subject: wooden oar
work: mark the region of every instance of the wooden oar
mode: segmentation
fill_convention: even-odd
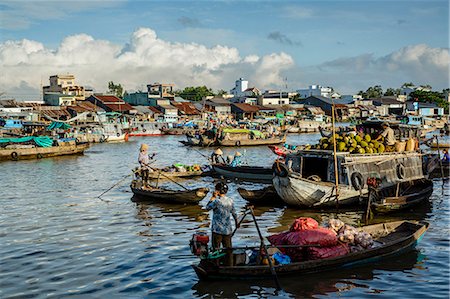
[[[282,290],[278,277],[271,259],[270,258],[268,251],[268,247],[265,244],[260,229],[253,211],[253,208],[251,207],[247,208],[250,210],[253,220],[257,229],[257,231],[261,241],[261,245],[264,249],[266,257],[268,261],[269,266],[273,277],[277,287],[277,290]]]
[[[241,219],[237,224],[231,236],[233,237],[239,227],[242,223],[248,213],[248,211],[247,209],[244,213],[244,214]]]

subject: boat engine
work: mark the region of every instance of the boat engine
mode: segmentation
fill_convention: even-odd
[[[190,248],[192,253],[197,256],[206,256],[208,253],[208,247],[209,237],[206,233],[202,232],[198,232],[194,234],[193,234],[192,238],[190,242]]]

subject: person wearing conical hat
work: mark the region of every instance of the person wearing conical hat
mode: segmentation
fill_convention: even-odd
[[[225,161],[223,157],[223,153],[221,149],[219,148],[217,148],[211,155],[211,160],[212,164],[216,164],[225,163]]]
[[[150,160],[154,159],[155,153],[154,153],[150,156],[149,157],[148,150],[149,146],[146,144],[141,144],[138,159],[138,161],[140,165],[140,169],[141,177],[145,185],[147,184],[149,175],[149,172],[153,172],[152,171],[149,165],[150,165]]]
[[[232,167],[236,167],[240,165],[241,163],[241,158],[242,154],[240,152],[236,152],[232,161],[231,164]]]

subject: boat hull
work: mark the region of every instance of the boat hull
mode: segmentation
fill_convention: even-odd
[[[240,179],[240,180],[256,182],[267,183],[271,183],[273,178],[273,172],[271,168],[257,167],[242,166],[234,167],[222,164],[213,164],[212,167],[214,172],[219,175],[229,178]]]
[[[0,161],[6,161],[10,160],[14,161],[23,160],[37,159],[53,157],[67,155],[82,155],[89,146],[89,144],[75,144],[71,145],[64,145],[48,147],[21,148],[11,149],[0,149]]]
[[[154,172],[149,173],[148,177],[151,179],[158,179],[177,178],[189,178],[193,177],[204,176],[209,174],[209,172],[197,171],[176,172],[161,172],[161,175],[158,171],[154,171]]]
[[[132,191],[135,196],[134,201],[152,201],[173,203],[196,204],[204,198],[208,193],[210,189],[204,188],[199,188],[191,190],[186,190],[178,191],[163,189],[162,188],[156,189],[145,189],[136,185],[136,183],[132,183],[131,188]]]
[[[220,140],[216,143],[221,146],[231,147],[240,146],[250,146],[271,145],[275,145],[283,143],[286,141],[286,134],[282,137],[263,139],[238,139],[240,140],[226,139]]]
[[[335,184],[328,182],[318,182],[302,178],[298,175],[294,173],[290,173],[285,177],[275,176],[273,179],[273,185],[278,194],[286,204],[293,206],[306,207],[329,207],[336,206],[335,191]],[[362,193],[346,185],[339,185],[339,205],[354,205],[359,204],[360,198],[362,194],[366,194],[368,190],[363,190]]]
[[[242,188],[238,188],[237,190],[241,197],[253,204],[266,205],[274,205],[285,204],[282,200],[278,195],[273,187],[274,186],[269,186],[259,190],[249,190]]]
[[[425,222],[401,221],[372,225],[358,229],[375,235],[380,234],[380,237],[374,237],[381,245],[376,247],[358,252],[350,253],[341,257],[306,261],[293,263],[286,265],[276,265],[274,268],[278,276],[291,275],[301,275],[354,267],[360,265],[374,263],[383,259],[401,254],[414,248],[427,230],[429,224]],[[218,266],[205,258],[197,265],[193,265],[194,270],[200,279],[209,280],[250,279],[265,279],[273,278],[270,268],[266,265],[244,266],[234,266],[230,267]]]
[[[390,213],[411,208],[429,199],[433,191],[433,182],[427,179],[417,180],[417,181],[401,183],[399,187],[399,195],[409,190],[410,192],[404,195],[396,196],[397,190],[395,185],[388,188],[381,189],[375,193],[368,194],[370,199],[373,194],[376,199],[371,201],[371,208],[377,213]]]

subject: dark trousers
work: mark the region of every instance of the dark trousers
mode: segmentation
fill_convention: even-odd
[[[212,235],[212,245],[214,250],[218,250],[222,244],[223,249],[224,247],[225,249],[226,254],[225,259],[225,263],[228,267],[233,265],[232,244],[232,235],[226,235],[218,234],[213,232]]]

